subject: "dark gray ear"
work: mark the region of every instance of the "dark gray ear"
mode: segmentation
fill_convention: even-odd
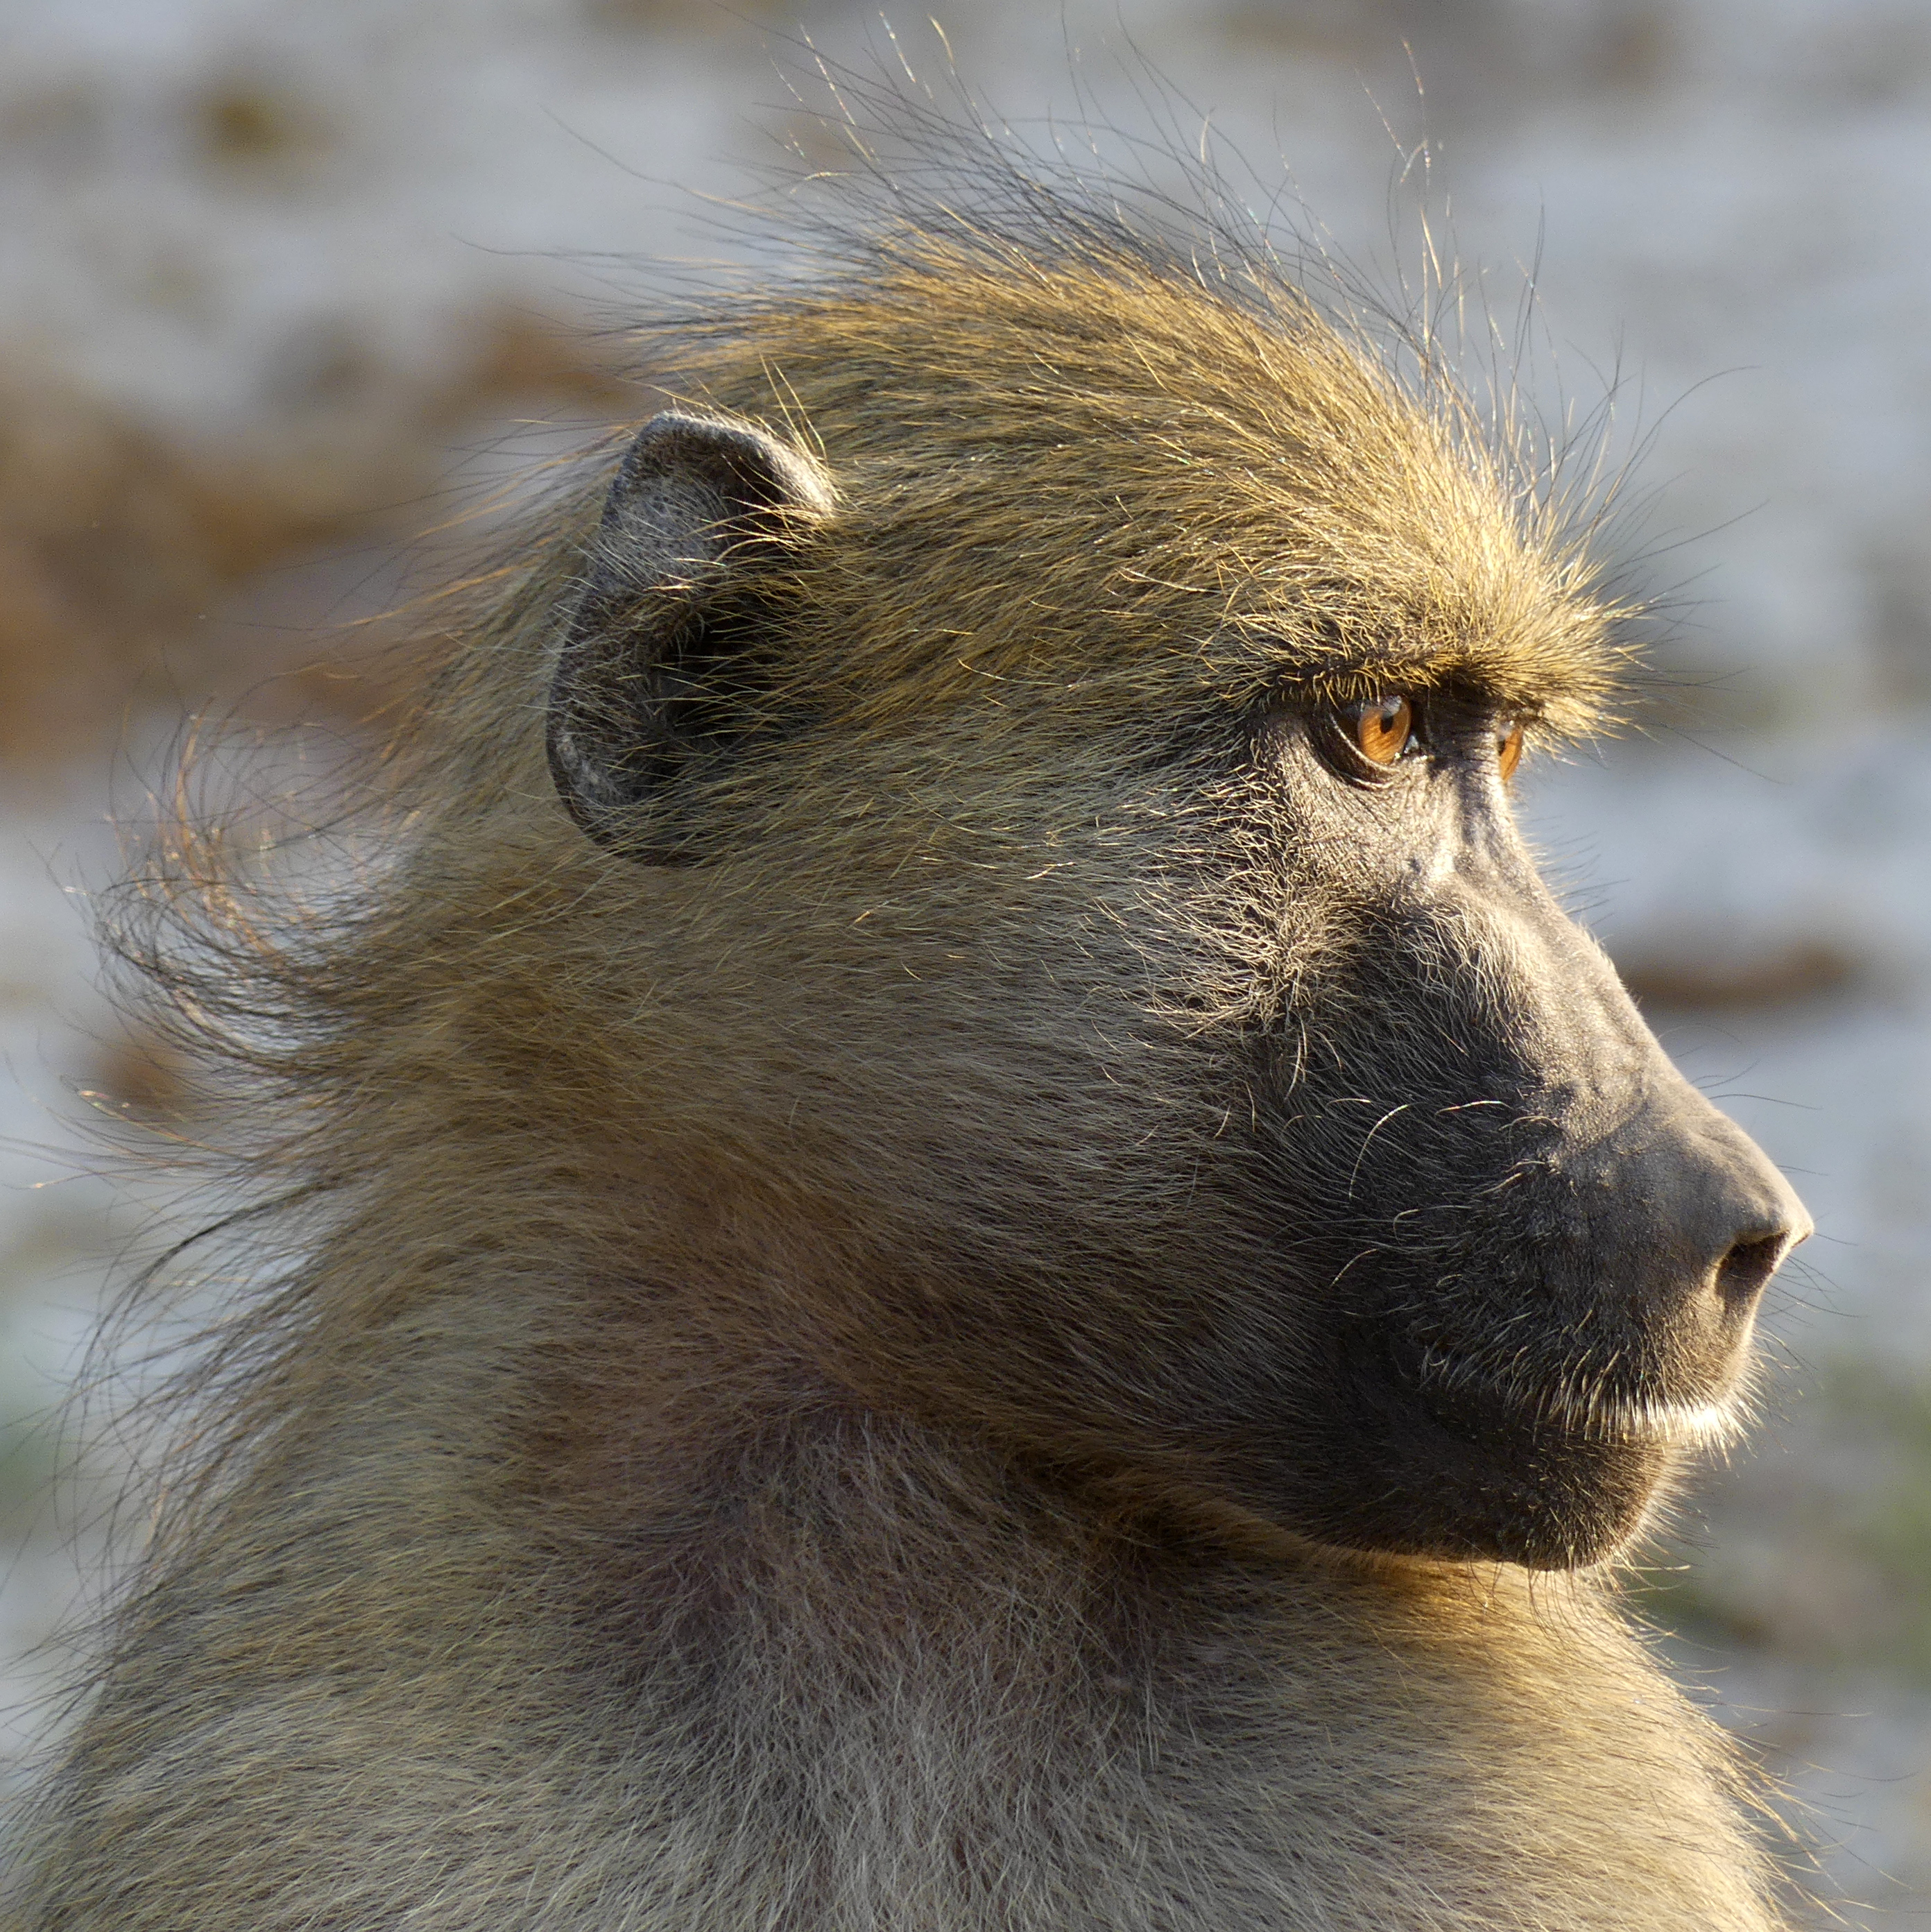
[[[669,785],[691,759],[721,748],[741,730],[749,708],[734,704],[742,658],[761,622],[757,587],[834,502],[829,482],[811,460],[749,425],[667,412],[646,423],[626,453],[608,495],[552,680],[546,730],[550,767],[562,799],[578,823],[600,844],[625,843],[637,807]]]

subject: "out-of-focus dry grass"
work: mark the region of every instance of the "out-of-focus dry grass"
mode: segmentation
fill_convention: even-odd
[[[483,316],[459,338],[468,352],[413,387],[388,371],[341,376],[367,386],[354,407],[327,406],[319,425],[296,420],[226,442],[174,437],[98,396],[0,355],[0,806],[90,766],[105,774],[112,754],[142,728],[198,715],[275,728],[301,722],[357,735],[402,698],[412,664],[403,580],[422,532],[438,525],[433,568],[446,578],[492,538],[493,518],[468,542],[460,524],[472,506],[444,494],[453,446],[514,439],[518,422],[620,422],[639,412],[642,388],[621,377],[608,342],[519,312]],[[91,1023],[91,1043],[66,1072],[81,1100],[136,1120],[169,1113],[181,1099],[180,1070],[160,1046],[104,1015]],[[43,1474],[40,1463],[0,1438],[0,1510]],[[238,100],[228,139],[253,140]]]
[[[367,657],[355,632],[328,633],[327,608],[301,610],[280,634],[237,615],[250,586],[272,601],[276,567],[330,546],[392,545],[433,518],[452,438],[522,410],[540,417],[562,410],[622,420],[635,400],[586,338],[516,315],[484,318],[469,334],[470,354],[413,389],[382,372],[343,368],[316,381],[365,386],[355,407],[330,407],[319,423],[297,419],[226,443],[175,437],[60,378],[0,352],[0,782],[12,790],[33,782],[33,774],[109,747],[133,706],[215,703],[307,668],[299,685],[267,699],[284,718],[296,710],[353,710],[368,698],[349,674]]]

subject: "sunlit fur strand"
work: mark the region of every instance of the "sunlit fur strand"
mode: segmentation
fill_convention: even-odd
[[[1419,410],[1304,310],[1290,305],[1273,325],[1128,259],[1104,273],[1087,264],[1015,283],[935,241],[926,260],[909,260],[909,243],[864,288],[756,303],[741,314],[684,320],[669,344],[695,398],[754,419],[777,420],[787,396],[809,394],[815,431],[847,453],[840,479],[874,544],[871,503],[905,550],[904,643],[889,613],[862,669],[869,704],[889,705],[898,678],[1003,674],[1014,652],[1089,644],[1093,598],[1149,641],[1217,634],[1230,702],[1281,676],[1351,693],[1371,680],[1481,680],[1561,736],[1590,729],[1613,694],[1619,664],[1611,610],[1581,596],[1588,565],[1560,550],[1498,481],[1490,455],[1456,428]],[[934,533],[966,527],[982,542],[1026,537],[1047,566],[1018,609],[968,596]],[[935,635],[928,600],[938,586],[959,646],[944,664],[902,658]],[[1123,483],[1102,521],[1086,483],[1098,464]],[[937,408],[919,380],[928,356],[948,371],[947,403]],[[955,483],[942,497],[913,484],[949,454]],[[1292,550],[1252,554],[1254,531],[1291,530]],[[922,452],[900,482],[895,465],[910,447]],[[1030,495],[1022,508],[1010,487],[1022,471]]]

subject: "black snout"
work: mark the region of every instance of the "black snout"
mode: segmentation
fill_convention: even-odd
[[[1337,1349],[1337,1383],[1347,1391],[1348,1474],[1330,1479],[1348,1509],[1346,1538],[1357,1546],[1447,1556],[1495,1556],[1541,1568],[1597,1562],[1628,1538],[1681,1452],[1722,1426],[1744,1370],[1755,1311],[1767,1282],[1811,1224],[1793,1192],[1755,1144],[1663,1065],[1618,1123],[1604,1131],[1601,1095],[1571,1110],[1561,1139],[1489,1196],[1492,1210],[1454,1250],[1421,1255],[1433,1280],[1392,1252],[1352,1263],[1352,1278],[1380,1292],[1383,1310],[1344,1326]]]
[[[1582,1192],[1599,1204],[1594,1220],[1604,1250],[1624,1252],[1624,1280],[1639,1306],[1678,1335],[1685,1366],[1693,1363],[1714,1384],[1747,1328],[1764,1288],[1792,1247],[1812,1232],[1812,1222],[1794,1192],[1755,1143],[1693,1090],[1685,1087],[1653,1096],[1625,1125],[1564,1164]]]
[[[1270,1039],[1270,1072],[1283,1096],[1278,1146],[1301,1238],[1283,1248],[1297,1268],[1319,1255],[1325,1292],[1300,1305],[1325,1322],[1295,1346],[1309,1352],[1327,1404],[1315,1427],[1304,1402],[1288,1411],[1268,1464],[1279,1514],[1322,1538],[1379,1551],[1567,1568],[1597,1562],[1627,1542],[1686,1454],[1731,1427],[1747,1376],[1753,1318],[1768,1281],[1812,1224],[1794,1192],[1755,1143],[1687,1082],[1662,1052],[1602,953],[1561,915],[1507,831],[1491,826],[1423,890],[1405,875],[1377,946],[1351,957],[1345,1012],[1368,1024],[1329,1040],[1332,1070]]]

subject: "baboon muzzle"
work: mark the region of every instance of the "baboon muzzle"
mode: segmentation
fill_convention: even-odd
[[[1811,1222],[1792,1190],[1753,1141],[1686,1084],[1675,1079],[1618,1130],[1558,1162],[1592,1240],[1605,1253],[1602,1291],[1624,1301],[1631,1318],[1680,1335],[1687,1358],[1705,1358],[1703,1376],[1714,1396],[1725,1387],[1765,1288],[1789,1250],[1811,1232]]]
[[[1409,909],[1405,932],[1355,977],[1363,1038],[1336,1042],[1330,1090],[1318,1097],[1300,1081],[1280,1128],[1283,1169],[1303,1175],[1303,1224],[1324,1228],[1327,1282],[1308,1285],[1333,1322],[1330,1373],[1342,1394],[1318,1444],[1282,1450],[1316,1472],[1312,1528],[1352,1547],[1561,1568],[1600,1559],[1636,1532],[1657,1488],[1689,1450],[1727,1432],[1747,1372],[1748,1342],[1765,1285],[1812,1224],[1794,1192],[1760,1150],[1672,1066],[1602,957],[1528,878],[1493,878],[1468,868],[1433,906]],[[1411,1016],[1399,1046],[1365,1043],[1377,1015]]]

